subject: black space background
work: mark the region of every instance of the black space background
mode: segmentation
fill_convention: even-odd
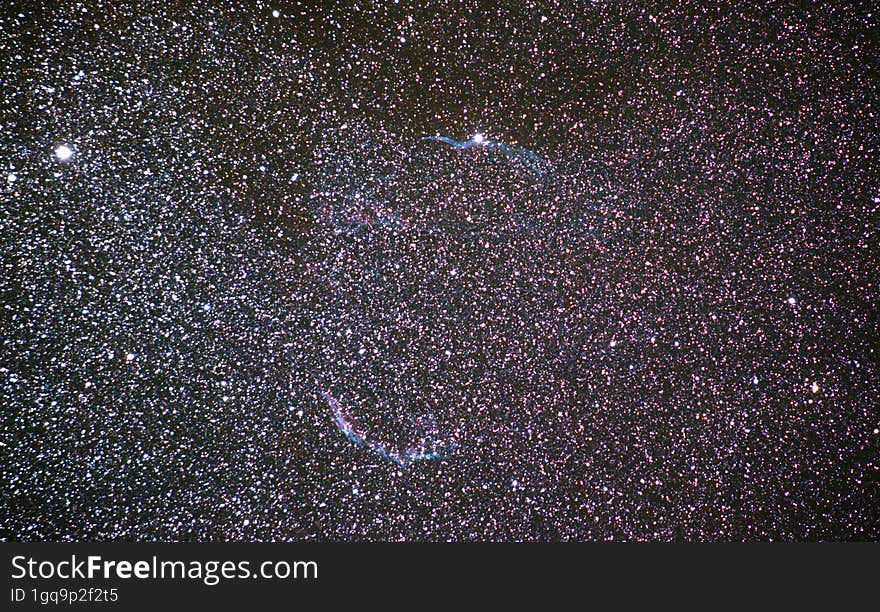
[[[39,3],[2,7],[0,222],[0,406],[2,410],[0,536],[17,540],[773,540],[876,539],[880,532],[878,334],[878,16],[868,3],[774,3],[763,9],[743,5],[598,1],[434,4],[261,5],[235,2]],[[339,194],[388,174],[404,144],[435,133],[463,140],[480,131],[548,158],[560,170],[532,192],[522,176],[436,153],[437,167],[456,169],[450,188],[477,185],[542,222],[483,242],[429,233],[422,244],[378,231],[342,233],[318,213],[318,202],[344,208]],[[451,389],[438,413],[459,443],[444,459],[399,467],[348,441],[332,422],[320,385],[356,387],[349,363],[358,346],[338,341],[353,319],[351,302],[386,317],[363,334],[398,331],[416,377],[392,384],[381,371],[372,378],[429,402],[437,379]],[[471,302],[455,305],[465,320],[449,336],[471,359],[428,373],[433,339],[395,305],[412,303],[415,280],[441,275],[439,295],[452,290],[432,252],[459,264]],[[365,263],[377,244],[406,270],[389,282],[368,278]],[[435,323],[446,315],[426,302],[412,311]],[[512,284],[514,268],[535,283],[531,293]],[[64,164],[52,152],[61,143],[75,150]],[[486,213],[493,224],[509,218],[501,209]]]

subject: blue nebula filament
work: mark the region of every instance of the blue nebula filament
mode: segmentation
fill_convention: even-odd
[[[321,393],[331,409],[334,422],[347,438],[357,445],[363,447],[400,466],[407,466],[418,461],[437,460],[443,458],[450,447],[438,441],[434,431],[429,430],[424,432],[417,441],[398,448],[370,438],[364,430],[358,424],[357,418],[346,410],[340,402],[327,392]]]
[[[422,138],[423,141],[431,141],[440,142],[461,150],[476,148],[480,148],[501,153],[508,158],[521,164],[536,175],[541,176],[551,169],[551,164],[528,149],[512,147],[504,142],[486,139],[479,134],[468,140],[460,141],[444,136],[427,136]]]

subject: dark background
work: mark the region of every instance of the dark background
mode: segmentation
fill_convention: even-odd
[[[766,8],[622,2],[342,6],[88,2],[3,6],[0,58],[2,298],[0,534],[14,540],[767,540],[876,539],[878,535],[878,334],[877,17],[868,4],[776,3]],[[416,209],[398,177],[413,171],[406,152],[421,136],[440,133],[463,141],[476,132],[536,152],[557,170],[536,181],[515,167],[433,150],[421,179],[465,200],[472,185],[485,222],[476,238],[452,209],[453,232],[433,218],[415,233],[355,232],[318,213],[326,206],[351,218],[347,197],[366,186],[401,210]],[[398,466],[347,440],[333,423],[321,386],[352,395],[368,383],[392,398],[432,404],[457,447],[442,460]],[[380,348],[403,368],[372,372],[351,364],[357,347],[338,340],[352,324],[360,335],[401,339]],[[429,358],[449,340],[469,357],[442,370]],[[436,304],[414,301],[432,273],[439,278]],[[369,276],[367,264],[389,265],[400,274]],[[60,143],[76,151],[66,164],[52,154]],[[463,267],[465,279],[449,282],[449,261]]]

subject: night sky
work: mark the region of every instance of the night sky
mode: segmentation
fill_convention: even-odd
[[[759,10],[746,3],[563,2],[343,3],[343,5],[219,2],[32,2],[0,8],[0,485],[0,538],[7,540],[552,540],[876,540],[880,535],[880,250],[879,9],[867,3],[780,2]]]

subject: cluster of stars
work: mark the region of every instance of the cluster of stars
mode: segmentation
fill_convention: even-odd
[[[880,534],[880,383],[875,373],[878,299],[876,115],[870,39],[878,17],[858,8],[786,6],[758,21],[735,5],[644,10],[626,3],[596,2],[576,10],[560,2],[446,10],[402,2],[353,7],[279,8],[234,2],[183,7],[156,0],[134,7],[63,6],[47,13],[26,9],[0,17],[0,55],[11,59],[0,209],[4,236],[0,291],[5,298],[0,400],[5,412],[2,477],[6,492],[0,532],[21,540],[779,540],[876,539]],[[336,397],[359,435],[341,432],[326,396]],[[427,134],[452,134],[452,146],[426,146]],[[524,162],[541,158],[553,163],[535,173]]]

